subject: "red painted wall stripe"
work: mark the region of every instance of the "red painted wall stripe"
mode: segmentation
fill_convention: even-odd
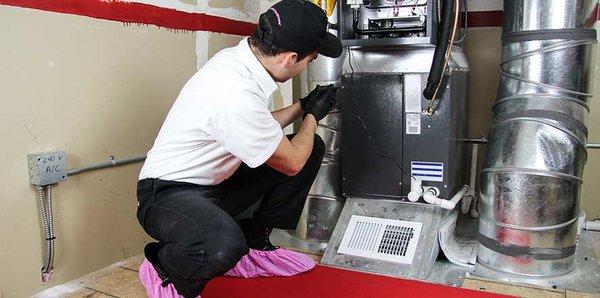
[[[178,11],[174,9],[139,3],[126,2],[111,0],[0,0],[0,4],[36,9],[54,12],[72,14],[128,23],[147,24],[170,29],[194,31],[208,31],[246,36],[252,34],[257,24],[199,13],[194,13]],[[502,11],[469,11],[468,16],[468,27],[502,27]],[[600,20],[600,4],[598,4],[590,15],[585,24],[590,27]]]
[[[170,29],[196,31],[207,31],[240,35],[249,35],[254,31],[256,24],[200,13],[193,13],[178,11],[174,9],[159,7],[146,4],[116,1],[96,0],[0,0],[0,4],[63,13],[85,16],[101,19],[118,21],[127,23],[148,24]]]
[[[588,27],[593,27],[596,22],[600,21],[600,3],[598,3],[594,8],[587,19],[586,20],[585,25]]]
[[[503,11],[469,11],[467,16],[468,26],[469,28],[474,27],[502,27],[502,19]]]
[[[468,27],[502,27],[503,11],[468,11]],[[591,12],[588,18],[586,19],[585,24],[586,27],[593,27],[596,22],[600,21],[600,4],[597,4]]]

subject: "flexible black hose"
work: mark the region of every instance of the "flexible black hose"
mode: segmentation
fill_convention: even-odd
[[[453,14],[455,7],[455,0],[443,0],[443,7],[441,8],[442,14],[442,19],[439,25],[435,51],[431,68],[427,81],[427,85],[423,92],[424,97],[429,100],[433,99],[434,94],[437,87],[442,79],[445,58],[449,45],[449,41],[453,26]]]

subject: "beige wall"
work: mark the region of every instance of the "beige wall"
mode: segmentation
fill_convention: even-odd
[[[178,33],[150,26],[125,25],[115,22],[4,6],[0,6],[0,18],[2,22],[0,54],[0,130],[3,139],[0,180],[2,187],[0,203],[0,297],[25,297],[41,290],[76,278],[127,257],[139,254],[146,239],[135,218],[135,185],[140,164],[87,173],[70,178],[55,188],[56,277],[52,283],[40,283],[40,268],[42,264],[42,233],[34,189],[29,185],[26,158],[28,153],[60,149],[68,151],[69,168],[105,161],[111,154],[119,158],[145,154],[151,145],[163,119],[181,87],[196,68],[195,33]]]
[[[92,172],[73,177],[57,186],[55,192],[55,231],[57,236],[56,277],[52,283],[41,284],[39,273],[42,262],[42,234],[34,189],[28,184],[26,153],[54,150],[67,150],[70,168],[103,161],[113,154],[118,158],[144,154],[151,145],[166,113],[181,87],[196,68],[196,48],[198,41],[195,33],[178,33],[150,26],[125,26],[120,23],[75,16],[0,6],[0,19],[5,28],[0,31],[0,99],[3,107],[0,111],[0,132],[5,141],[0,150],[4,158],[0,159],[2,189],[0,208],[0,297],[22,297],[78,277],[127,257],[138,254],[148,239],[138,226],[135,216],[135,185],[140,164]],[[501,50],[499,28],[469,29],[465,50],[471,63],[469,99],[469,134],[477,137],[488,130],[492,103],[495,98]],[[582,195],[583,207],[590,217],[600,217],[600,202],[594,194],[600,192],[600,185],[596,182],[600,173],[600,150],[590,150]],[[590,140],[600,142],[600,108],[600,75],[596,75],[594,92],[597,99],[591,101]],[[235,45],[242,37],[208,32],[206,50],[208,58],[224,47]],[[274,98],[278,107],[292,98],[289,82]],[[224,7],[241,7],[242,0],[232,0],[220,5]],[[268,7],[273,1],[261,0],[261,8]],[[598,64],[600,49],[596,47],[595,56]]]
[[[600,182],[600,154],[600,148],[588,151],[588,158],[583,177],[584,181],[582,192],[582,209],[586,212],[588,219],[600,219]],[[589,100],[590,112],[588,120],[589,138],[589,142],[600,143],[600,54],[600,46],[596,45],[594,49],[592,65],[593,75],[593,91],[594,97]],[[596,26],[597,30],[600,28],[600,26]]]
[[[464,48],[471,66],[469,85],[469,105],[468,109],[469,117],[469,135],[476,138],[488,132],[491,114],[491,106],[495,100],[499,74],[499,65],[501,58],[501,28],[471,28],[468,33]],[[598,197],[600,190],[599,178],[600,174],[600,150],[588,150],[588,161],[583,175],[584,183],[582,190],[582,208],[587,214],[588,218],[600,218],[600,201]],[[588,120],[589,138],[590,142],[600,143],[600,73],[598,65],[600,61],[600,47],[596,46],[593,56],[592,66],[594,81],[594,91],[595,97],[589,101],[591,112]],[[481,146],[479,157],[480,165],[483,160],[485,146]]]
[[[56,150],[67,150],[69,169],[105,161],[112,155],[118,158],[142,155],[150,148],[164,118],[181,87],[197,68],[197,60],[204,61],[223,48],[237,44],[242,37],[233,35],[203,32],[176,32],[151,26],[124,25],[118,22],[4,6],[0,6],[0,19],[5,27],[0,33],[0,98],[3,107],[0,111],[0,132],[6,144],[0,150],[3,155],[0,165],[4,170],[0,175],[3,196],[0,203],[0,297],[23,297],[76,278],[125,258],[141,253],[143,246],[149,239],[139,227],[135,215],[135,186],[140,164],[87,173],[70,178],[56,187],[54,204],[56,243],[55,280],[46,284],[40,283],[43,247],[42,230],[34,188],[29,185],[26,158],[28,153]],[[245,0],[209,1],[213,8],[243,8]],[[276,107],[281,107],[291,95],[291,83],[274,95]],[[268,7],[273,0],[260,0],[258,5]],[[196,4],[196,0],[186,0],[182,3]]]

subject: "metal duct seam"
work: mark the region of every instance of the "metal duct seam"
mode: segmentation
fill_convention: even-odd
[[[561,179],[565,179],[570,180],[579,184],[583,183],[582,179],[576,176],[557,172],[538,170],[528,168],[514,167],[500,167],[498,168],[486,168],[481,171],[483,173],[503,172],[508,173],[521,173],[534,175],[539,176],[543,176]],[[504,225],[502,223],[498,222],[499,227]]]
[[[560,92],[577,95],[585,97],[591,97],[594,95],[593,94],[585,92],[581,92],[567,89],[557,86],[534,81],[526,78],[503,71],[501,71],[500,74],[509,78],[524,82],[529,84],[536,85],[536,86],[548,89],[553,89],[559,92]]]
[[[493,223],[495,224],[503,227],[512,229],[516,230],[531,231],[542,232],[555,229],[558,228],[566,227],[571,224],[579,220],[579,216],[577,217],[572,219],[566,222],[548,226],[532,227],[516,225],[512,224],[500,223]],[[482,219],[483,221],[487,221],[487,219]]]
[[[510,101],[523,100],[538,100],[542,101],[552,99],[568,101],[575,103],[585,108],[589,113],[590,109],[589,106],[586,102],[576,98],[546,93],[547,94],[541,93],[536,93],[534,94],[521,94],[513,96],[506,97],[498,100],[493,104],[492,109],[493,111],[500,106]]]
[[[541,123],[557,129],[571,136],[576,139],[583,149],[587,140],[588,130],[584,124],[565,114],[552,111],[530,109],[532,110],[526,110],[515,112],[496,118],[494,126],[490,131],[490,135],[503,124],[515,121],[529,121]]]
[[[532,30],[504,33],[502,37],[502,44],[504,45],[517,42],[548,40],[596,40],[596,31],[593,29],[547,29],[545,30]]]
[[[478,233],[477,237],[477,241],[487,247],[495,250],[505,255],[527,259],[542,260],[560,260],[568,257],[574,254],[575,250],[575,245],[563,248],[546,248],[526,246],[522,246],[502,243]]]
[[[544,46],[538,49],[525,52],[511,57],[502,61],[500,65],[502,66],[510,62],[521,59],[529,57],[534,55],[546,53],[550,52],[569,48],[583,45],[594,44],[596,40],[577,40],[575,41],[569,40],[567,41],[563,41],[559,42],[546,46]]]

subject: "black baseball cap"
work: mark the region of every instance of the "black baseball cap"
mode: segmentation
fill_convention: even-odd
[[[342,52],[342,46],[340,40],[334,35],[327,31],[328,23],[325,12],[318,6],[310,1],[300,0],[282,0],[274,5],[268,10],[260,15],[258,26],[255,33],[260,39],[275,47],[301,54],[307,54],[311,52],[317,52],[325,56],[336,58],[340,56]]]

